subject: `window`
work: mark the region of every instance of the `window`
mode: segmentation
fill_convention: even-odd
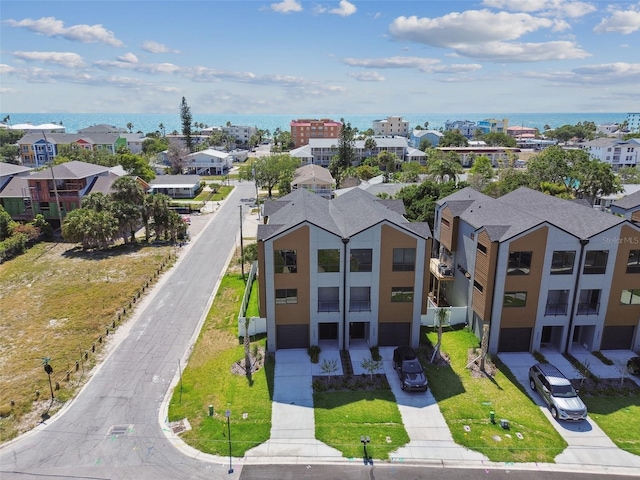
[[[636,305],[640,304],[640,289],[635,289],[631,290],[622,290],[621,298],[619,303],[626,305]]]
[[[442,218],[441,222],[444,227],[449,228],[450,228],[450,223],[447,219],[443,218]]]
[[[350,249],[350,272],[372,272],[372,249]]]
[[[318,271],[319,273],[326,272],[340,272],[340,250],[336,249],[321,249],[317,251]]]
[[[297,289],[276,289],[276,299],[275,304],[297,304],[298,300],[297,299]]]
[[[483,293],[483,286],[481,284],[474,280],[474,288],[478,290],[481,293]]]
[[[601,291],[602,290],[584,289],[580,290],[578,307],[577,310],[577,314],[582,315],[597,315],[599,311],[599,299]]]
[[[575,258],[575,251],[555,251],[553,252],[551,269],[550,273],[553,275],[557,275],[572,274]]]
[[[509,256],[507,274],[510,275],[528,275],[530,272],[531,264],[532,252],[509,252]]]
[[[318,312],[339,312],[339,287],[318,287]]]
[[[413,302],[413,287],[392,287],[391,302]]]
[[[486,255],[487,253],[487,247],[485,245],[478,243],[477,246],[477,250],[478,250],[482,253]]]
[[[392,271],[414,271],[415,259],[415,248],[393,248],[393,262]]]
[[[503,307],[524,307],[526,304],[526,300],[527,292],[506,292],[504,295]]]
[[[545,312],[545,315],[566,315],[568,308],[568,302],[569,290],[550,290],[548,294]]]
[[[608,256],[608,251],[589,250],[586,253],[585,263],[583,271],[584,274],[604,274],[606,269],[606,265]]]
[[[296,250],[275,250],[274,253],[274,264],[276,273],[297,273],[297,257]]]
[[[640,273],[640,250],[630,250],[627,265],[626,273]]]
[[[353,312],[371,311],[370,291],[370,287],[350,287],[350,301],[349,310]]]

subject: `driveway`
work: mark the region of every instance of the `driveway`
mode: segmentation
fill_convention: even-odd
[[[631,454],[618,448],[591,418],[576,423],[557,421],[552,417],[548,408],[538,393],[531,390],[529,386],[528,375],[529,367],[538,362],[530,353],[499,353],[499,358],[511,371],[530,397],[540,408],[551,424],[568,444],[567,448],[554,459],[558,463],[584,465],[601,465],[640,468],[640,457]],[[579,374],[561,353],[544,351],[544,354],[548,361],[558,367],[564,375],[570,378],[582,378]]]

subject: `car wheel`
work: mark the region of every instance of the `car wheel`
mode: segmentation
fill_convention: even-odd
[[[635,370],[634,366],[631,364],[630,363],[627,367],[629,374],[634,375],[636,373]]]
[[[551,414],[553,418],[557,420],[558,418],[558,412],[556,408],[557,407],[551,407]]]
[[[531,377],[529,380],[531,389],[535,392],[536,390],[536,386],[534,381]]]

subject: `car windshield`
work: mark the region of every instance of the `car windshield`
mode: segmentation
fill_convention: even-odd
[[[405,362],[403,366],[403,370],[407,373],[422,373],[422,368],[419,362],[415,361],[408,361],[410,362]]]
[[[552,387],[553,389],[553,395],[557,397],[561,397],[568,398],[577,396],[575,391],[571,385],[557,385]]]

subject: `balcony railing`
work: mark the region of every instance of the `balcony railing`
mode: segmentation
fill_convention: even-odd
[[[351,312],[356,312],[371,311],[371,302],[368,300],[352,300],[350,301],[349,310]]]
[[[580,315],[597,315],[599,312],[599,303],[591,302],[587,303],[578,303],[577,314]]]
[[[568,303],[547,303],[545,311],[545,316],[567,315]]]
[[[318,312],[339,312],[339,301],[335,300],[337,301],[318,301]]]

